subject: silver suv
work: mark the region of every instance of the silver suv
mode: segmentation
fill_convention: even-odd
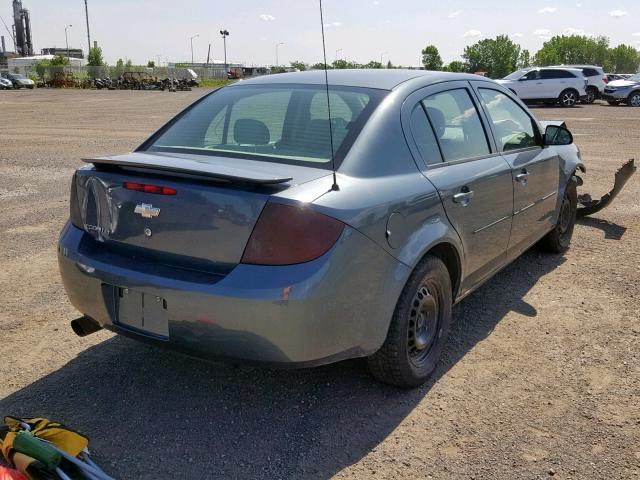
[[[626,104],[635,107],[640,107],[640,72],[623,80],[616,80],[609,83],[605,89],[603,97],[610,105]]]
[[[582,70],[583,74],[587,80],[586,96],[581,102],[591,104],[603,94],[608,81],[607,76],[602,67],[590,65],[561,65],[554,68],[559,68],[568,67]]]

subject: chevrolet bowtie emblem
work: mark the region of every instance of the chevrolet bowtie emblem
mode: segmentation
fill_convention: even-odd
[[[154,208],[152,204],[147,204],[141,203],[143,204],[138,204],[135,208],[134,213],[139,214],[144,218],[150,218],[157,217],[160,212],[160,208]]]

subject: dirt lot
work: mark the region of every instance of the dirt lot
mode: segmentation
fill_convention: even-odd
[[[78,314],[68,303],[58,274],[55,253],[57,236],[68,215],[68,186],[71,173],[85,156],[129,151],[182,107],[203,94],[203,90],[185,93],[38,90],[0,93],[0,329],[1,333],[0,414],[50,416],[88,434],[97,460],[116,478],[404,478],[575,478],[640,478],[640,205],[640,177],[634,178],[614,206],[577,225],[571,250],[565,257],[529,252],[454,309],[456,322],[437,375],[428,385],[413,391],[402,391],[374,383],[361,360],[311,370],[277,371],[204,363],[101,332],[83,339],[74,336],[67,323]],[[596,105],[565,110],[539,107],[533,111],[542,119],[566,119],[582,149],[590,192],[600,195],[609,188],[615,168],[623,160],[640,153],[640,109]]]

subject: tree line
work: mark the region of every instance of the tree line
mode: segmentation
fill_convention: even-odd
[[[465,47],[462,57],[463,61],[458,60],[445,64],[436,45],[428,45],[421,51],[424,69],[455,72],[485,72],[490,78],[501,78],[518,69],[534,66],[543,66],[567,64],[580,64],[602,66],[607,73],[636,73],[640,66],[640,52],[632,46],[622,44],[610,48],[609,39],[603,36],[595,37],[580,35],[564,35],[554,36],[543,44],[542,48],[533,55],[528,49],[523,49],[506,35],[500,35],[492,39],[483,39],[472,45]],[[364,64],[338,59],[326,66],[331,69],[360,68],[383,68],[383,63],[374,61]],[[291,67],[301,70],[325,68],[323,62],[312,65],[299,61],[291,62]],[[386,68],[403,68],[393,66],[389,60]]]

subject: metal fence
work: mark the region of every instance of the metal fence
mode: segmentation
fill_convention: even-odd
[[[7,68],[6,72],[22,74],[37,82],[46,82],[62,75],[71,76],[78,81],[109,77],[116,80],[126,72],[141,72],[158,79],[171,78],[179,79],[189,77],[185,68],[171,67],[156,67],[152,68],[141,66],[102,66],[98,67],[86,66],[51,66],[34,64],[30,66],[11,66]],[[217,80],[226,78],[225,67],[197,67],[191,68],[201,80]]]

